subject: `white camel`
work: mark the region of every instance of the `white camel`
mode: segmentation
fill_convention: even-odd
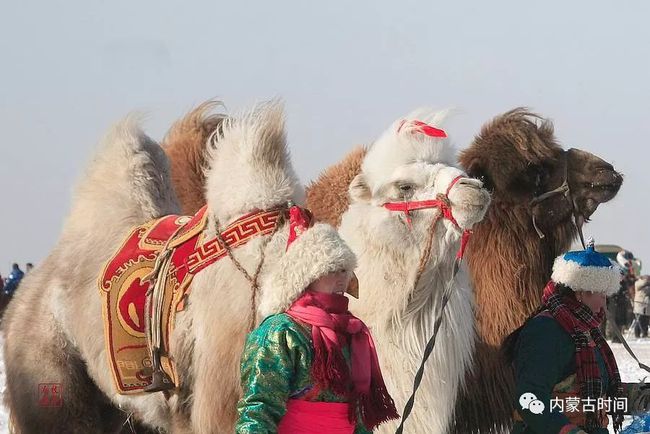
[[[349,189],[351,204],[343,216],[339,231],[358,257],[358,274],[361,298],[352,304],[352,310],[369,325],[374,336],[387,385],[401,412],[413,388],[413,379],[420,363],[426,342],[433,333],[434,318],[446,285],[451,280],[456,255],[460,248],[462,233],[483,218],[490,200],[489,195],[478,180],[469,178],[456,166],[455,150],[435,127],[440,127],[446,113],[427,110],[418,110],[395,122],[369,149],[363,161],[361,173],[354,178]],[[461,271],[455,280],[434,351],[427,364],[422,384],[417,394],[413,411],[405,426],[405,432],[426,434],[447,432],[454,409],[457,392],[463,381],[466,369],[471,364],[475,338],[473,298],[465,273]],[[446,195],[456,224],[441,215],[440,208],[426,208],[406,214],[395,209],[406,202],[413,206],[433,206],[425,201],[438,200],[445,202]],[[379,432],[394,432],[397,422],[381,425]]]

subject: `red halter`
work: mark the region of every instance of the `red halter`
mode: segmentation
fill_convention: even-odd
[[[424,209],[439,208],[443,217],[449,221],[460,230],[462,230],[453,215],[448,196],[451,188],[464,176],[460,175],[453,179],[447,189],[446,193],[442,199],[418,201],[388,202],[382,206],[390,211],[399,211],[404,212],[408,226],[412,227],[412,221],[410,211]],[[462,259],[468,242],[471,234],[471,230],[463,230],[461,240],[461,244],[458,252],[456,256],[457,259]]]

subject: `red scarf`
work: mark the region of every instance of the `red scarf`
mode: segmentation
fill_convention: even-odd
[[[373,340],[366,325],[348,311],[348,298],[340,294],[330,294],[306,291],[286,312],[293,319],[311,326],[312,338],[314,349],[314,359],[312,365],[312,376],[319,386],[330,390],[339,395],[347,397],[351,410],[350,419],[355,421],[357,408],[365,426],[371,430],[383,422],[399,417],[393,401],[386,388],[381,372]],[[351,371],[346,361],[342,349],[349,345],[351,353]]]
[[[598,399],[601,395],[601,390],[606,390],[607,395],[612,398],[619,397],[623,394],[620,376],[615,358],[599,327],[604,316],[602,312],[595,315],[588,307],[571,296],[563,296],[557,291],[555,282],[550,281],[545,288],[542,297],[543,308],[547,309],[563,328],[573,339],[576,349],[576,373],[582,398]],[[609,375],[609,384],[602,388],[601,376],[595,353],[596,347],[600,350]],[[597,427],[597,420],[595,412],[588,412],[587,416],[588,428],[593,429]],[[616,414],[614,418],[614,426],[617,430],[622,422],[622,415]]]

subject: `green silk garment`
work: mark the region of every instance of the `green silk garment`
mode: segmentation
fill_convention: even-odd
[[[287,315],[285,313],[268,316],[260,325],[248,335],[241,360],[241,383],[244,394],[238,403],[238,420],[236,426],[236,433],[241,434],[277,433],[277,427],[285,412],[288,399],[299,399],[320,402],[346,402],[346,398],[335,394],[328,390],[321,390],[314,382],[311,376],[311,366],[313,358],[313,346],[311,340],[311,326],[297,323]],[[359,420],[354,434],[370,434]],[[349,359],[349,348],[344,355]]]

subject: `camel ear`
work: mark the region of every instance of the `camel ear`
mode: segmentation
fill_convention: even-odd
[[[369,202],[371,198],[371,192],[369,187],[363,174],[358,174],[352,181],[349,187],[348,191],[352,202]]]

